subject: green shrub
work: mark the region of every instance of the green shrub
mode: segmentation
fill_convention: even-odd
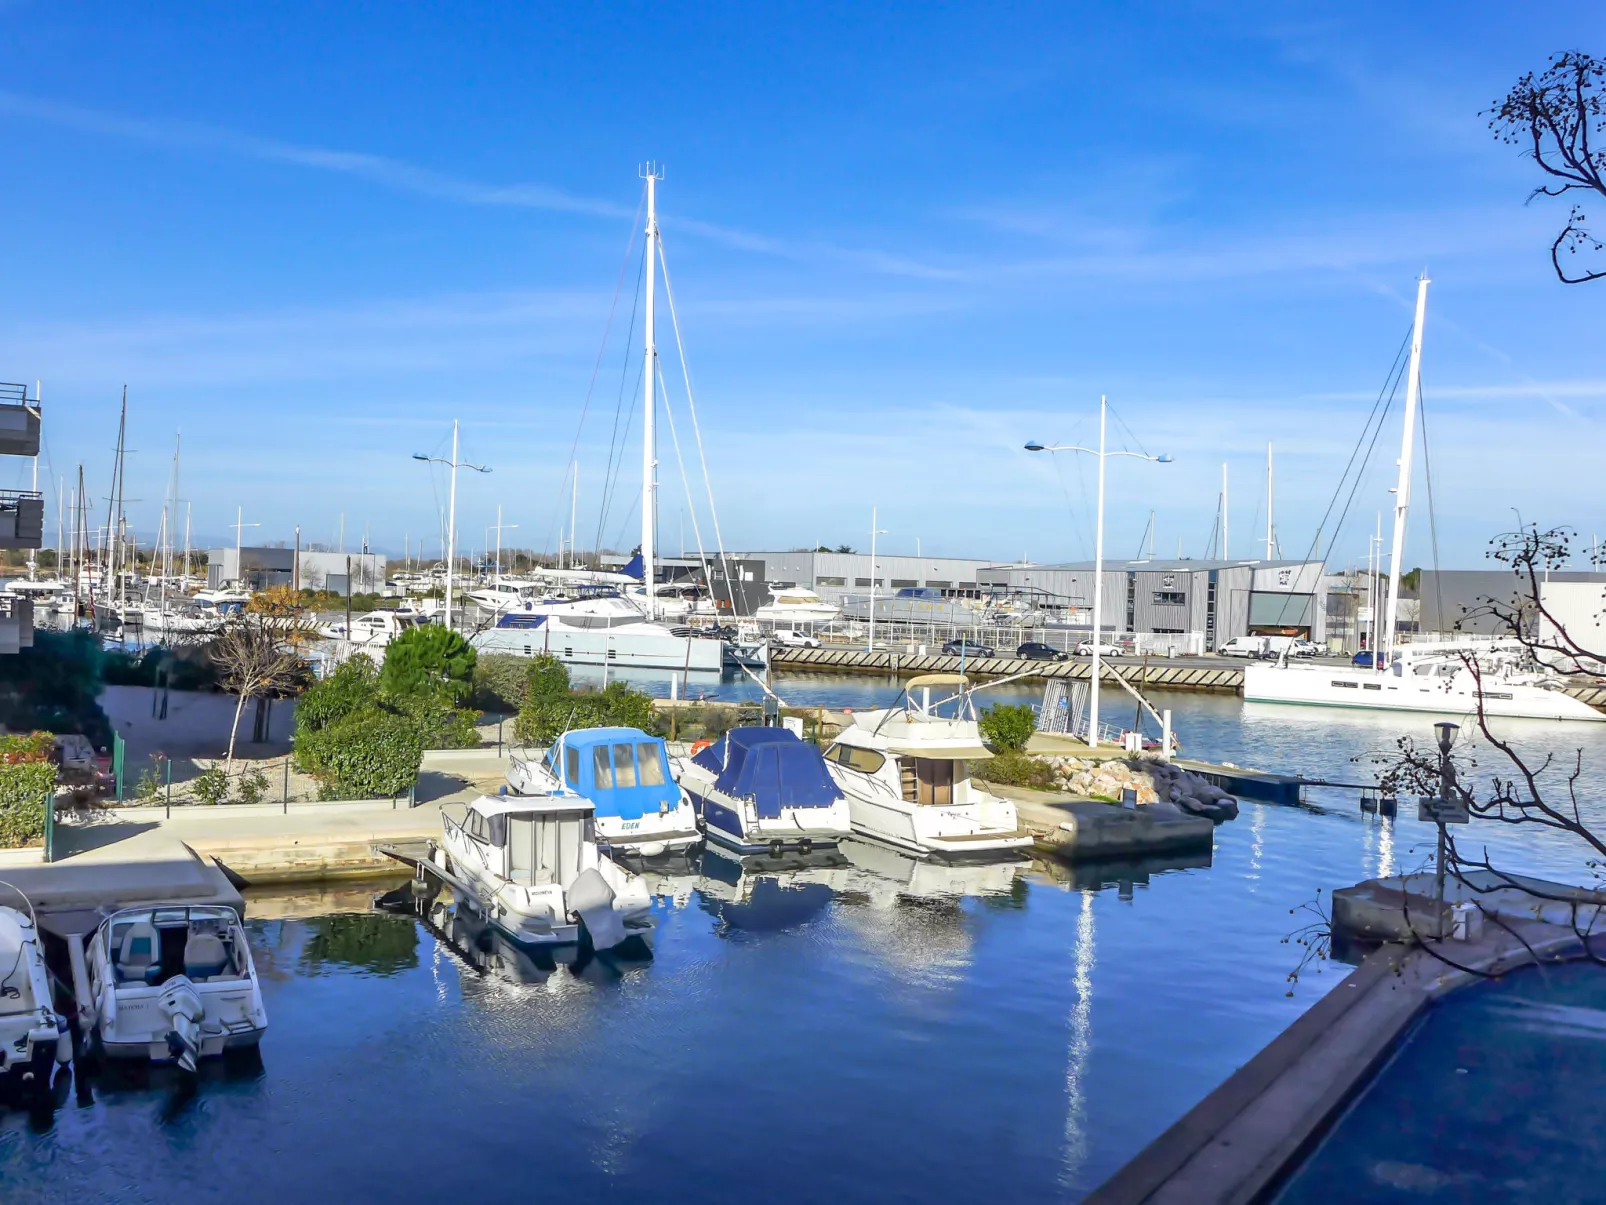
[[[474,678],[474,700],[477,706],[486,711],[517,712],[527,695],[529,659],[509,654],[488,654],[477,657]]]
[[[53,808],[58,769],[53,760],[54,738],[48,731],[0,736],[0,847],[19,847],[43,838],[47,806]]]
[[[236,801],[242,804],[258,804],[265,798],[270,786],[269,780],[259,767],[250,767],[239,776],[236,786]]]
[[[298,743],[308,735],[356,713],[374,708],[379,700],[379,669],[367,655],[357,654],[350,657],[303,693],[297,701],[296,716],[296,738]]]
[[[163,788],[163,781],[156,767],[147,767],[141,771],[133,792],[133,796],[136,800],[149,803],[161,796]]]
[[[348,715],[297,740],[295,753],[298,766],[318,779],[324,799],[348,799],[394,797],[408,790],[417,780],[423,749],[416,722],[409,717],[376,707]]]
[[[551,698],[566,695],[571,691],[571,680],[566,666],[554,656],[548,653],[542,653],[529,660],[525,672],[524,698]]]
[[[460,634],[439,625],[429,624],[409,629],[387,645],[380,677],[380,689],[383,694],[396,698],[445,690],[457,701],[467,699],[472,692],[476,657],[475,651]]]
[[[979,726],[983,736],[997,752],[1018,752],[1024,750],[1036,729],[1036,718],[1033,708],[1027,704],[1016,705],[996,704],[985,711],[980,717]]]
[[[190,791],[200,804],[208,806],[219,806],[227,801],[229,786],[228,776],[222,767],[214,767],[201,773],[190,783]]]
[[[971,776],[986,782],[1045,790],[1053,790],[1054,769],[1045,761],[1017,751],[1002,753],[991,759],[971,763]]]
[[[386,708],[410,719],[416,727],[422,748],[427,749],[477,748],[480,742],[477,711],[455,706],[450,695],[441,691],[385,700]]]
[[[647,732],[656,731],[657,715],[652,699],[620,682],[614,682],[599,691],[576,692],[542,697],[532,694],[521,709],[515,723],[515,739],[520,745],[548,745],[565,731],[608,726],[634,727]]]
[[[95,637],[86,630],[62,633],[35,631],[34,646],[0,658],[0,723],[14,732],[84,733],[97,748],[110,747],[112,737],[111,726],[97,700],[103,684],[101,672],[104,655]]]

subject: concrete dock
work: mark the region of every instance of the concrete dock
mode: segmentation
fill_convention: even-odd
[[[1087,1198],[1084,1205],[1222,1205],[1270,1199],[1387,1060],[1412,1023],[1439,997],[1480,980],[1534,963],[1582,957],[1584,949],[1575,931],[1520,891],[1504,902],[1484,903],[1500,912],[1504,927],[1491,923],[1470,941],[1390,942],[1377,947],[1341,983]],[[1418,897],[1428,876],[1412,876],[1411,881],[1367,882],[1334,893],[1336,916],[1340,896],[1348,897],[1375,932],[1392,925],[1401,933],[1410,928],[1401,911],[1401,892]],[[1571,891],[1557,884],[1543,884],[1551,895]]]
[[[1128,807],[1022,788],[988,784],[988,789],[1015,802],[1020,824],[1034,835],[1034,850],[1045,856],[1072,862],[1112,859],[1138,859],[1193,850],[1211,851],[1213,844],[1214,822],[1200,817],[1146,807]]]

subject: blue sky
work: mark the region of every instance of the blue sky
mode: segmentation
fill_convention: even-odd
[[[199,540],[226,540],[238,505],[257,538],[332,541],[339,526],[387,551],[439,532],[443,483],[409,455],[447,450],[451,419],[463,420],[463,456],[495,471],[461,480],[460,541],[477,546],[502,505],[508,543],[554,548],[569,458],[641,196],[640,164],[663,162],[660,214],[724,537],[733,548],[866,543],[875,504],[886,550],[1047,560],[1089,555],[1092,464],[1024,453],[1023,440],[1089,441],[1102,392],[1143,447],[1176,456],[1171,466],[1112,462],[1108,547],[1134,553],[1153,508],[1158,552],[1205,553],[1223,460],[1231,464],[1235,553],[1264,522],[1264,445],[1277,445],[1277,523],[1284,553],[1304,553],[1406,328],[1416,274],[1433,276],[1424,373],[1442,563],[1477,566],[1488,537],[1522,519],[1605,529],[1606,479],[1594,469],[1606,407],[1606,285],[1567,288],[1553,279],[1544,251],[1563,216],[1552,202],[1524,206],[1534,169],[1489,137],[1479,113],[1521,73],[1570,45],[1606,52],[1600,6],[1156,4],[1006,6],[478,5],[70,6],[0,0],[9,69],[0,87],[0,380],[44,380],[50,473],[85,471],[97,500],[107,488],[120,387],[130,389],[129,511],[141,532],[154,531],[176,429],[184,432],[183,488]],[[622,298],[579,441],[581,543],[594,544],[615,404],[637,376],[620,358],[630,296]],[[1392,420],[1332,559],[1363,560],[1373,513],[1385,506],[1398,427]],[[602,542],[631,544],[640,450],[629,450]],[[678,551],[685,495],[664,430],[661,541]],[[1425,491],[1419,482],[1408,562],[1429,563]]]

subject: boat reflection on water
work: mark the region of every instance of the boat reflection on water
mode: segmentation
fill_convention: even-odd
[[[776,933],[799,927],[822,913],[836,897],[832,874],[849,863],[839,849],[831,848],[739,860],[711,847],[703,851],[696,885],[699,907],[719,920],[717,931],[722,937],[737,933]]]
[[[598,954],[588,945],[538,946],[516,942],[471,909],[458,907],[450,889],[429,880],[414,880],[372,898],[375,909],[414,917],[438,940],[471,969],[488,978],[515,985],[548,985],[560,968],[568,972],[563,978],[590,978],[597,972],[605,978],[616,978],[630,968],[650,963],[650,957],[638,959],[608,953]]]

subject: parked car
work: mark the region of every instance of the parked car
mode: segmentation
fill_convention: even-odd
[[[1288,651],[1291,656],[1308,657],[1322,655],[1326,651],[1320,644],[1304,639],[1295,639]]]
[[[962,638],[955,640],[950,640],[941,647],[944,655],[991,658],[996,655],[995,649],[990,646],[975,643]]]
[[[1352,664],[1357,667],[1370,669],[1380,667],[1384,662],[1382,653],[1371,650],[1362,650],[1352,657]]]
[[[1067,653],[1043,642],[1025,642],[1016,647],[1015,654],[1018,658],[1032,660],[1063,661],[1068,659]]]
[[[1098,647],[1098,654],[1103,657],[1120,655],[1123,651],[1120,647],[1106,642],[1101,642]],[[1094,645],[1091,639],[1080,642],[1075,649],[1076,655],[1090,657],[1094,656]]]
[[[821,648],[820,640],[805,633],[790,629],[776,629],[771,633],[770,638],[771,643],[779,647],[794,648]]]

